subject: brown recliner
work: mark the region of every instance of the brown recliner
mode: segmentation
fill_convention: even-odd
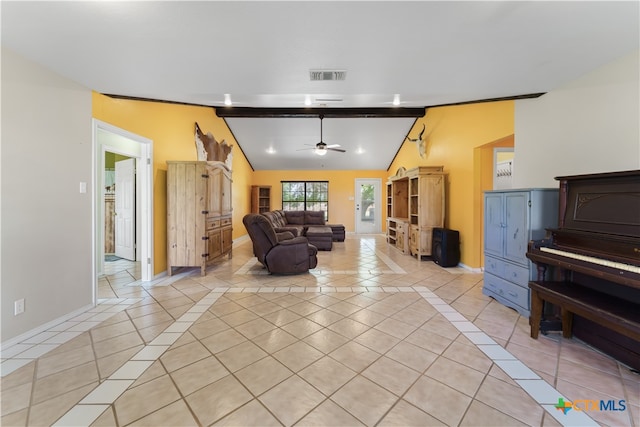
[[[283,274],[292,274],[305,272],[316,267],[317,263],[317,248],[309,243],[306,237],[294,237],[289,233],[281,233],[280,238],[267,218],[259,214],[248,214],[243,217],[243,222],[253,243],[254,253],[260,263],[264,265],[270,273]]]

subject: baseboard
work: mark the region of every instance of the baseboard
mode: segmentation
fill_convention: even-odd
[[[167,271],[164,271],[159,273],[155,275],[154,275],[152,280],[148,282],[143,282],[146,284],[150,283],[163,278],[168,275]]]
[[[386,237],[386,233],[384,232],[379,232],[375,233],[364,233],[361,235],[376,235],[384,237]],[[354,231],[345,231],[345,234],[348,235],[359,235]]]
[[[250,238],[248,234],[246,234],[242,236],[233,240],[232,248],[234,248],[237,246],[239,246],[246,243],[246,242],[250,241]]]
[[[95,306],[91,304],[72,312],[37,327],[33,329],[8,340],[4,342],[0,343],[0,349],[4,349],[24,341],[32,337],[48,330],[51,328],[69,320],[81,314],[94,307]]]
[[[459,267],[469,271],[473,273],[482,273],[484,269],[482,268],[476,268],[470,267],[462,263],[459,263],[458,266]]]

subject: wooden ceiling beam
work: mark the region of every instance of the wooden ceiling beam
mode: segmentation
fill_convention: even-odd
[[[225,118],[316,118],[322,115],[326,118],[419,118],[425,116],[427,109],[431,108],[513,100],[537,98],[545,94],[545,92],[534,93],[510,96],[432,105],[421,107],[404,107],[368,108],[364,107],[350,108],[325,108],[267,108],[215,106],[136,97],[114,94],[103,94],[112,98],[186,105],[214,108],[218,117]]]
[[[404,108],[400,107],[390,108],[268,108],[232,107],[216,107],[216,115],[223,118],[316,118],[322,114],[325,118],[412,118],[423,117],[427,111],[423,107],[415,108]]]

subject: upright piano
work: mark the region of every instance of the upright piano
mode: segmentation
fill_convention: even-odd
[[[637,331],[640,324],[640,170],[596,174],[557,177],[559,184],[559,208],[558,229],[548,229],[545,239],[530,242],[526,256],[537,265],[537,282],[531,283],[532,293],[535,285],[548,286],[551,292],[564,294],[564,299],[570,303],[572,299],[590,304],[594,312],[599,312],[601,303],[603,313],[610,314],[614,322],[598,322],[597,316],[573,314],[570,334],[640,371],[640,342]]]

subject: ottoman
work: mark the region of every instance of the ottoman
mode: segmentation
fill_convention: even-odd
[[[309,226],[307,230],[306,235],[309,243],[315,246],[319,250],[331,250],[332,248],[333,230],[328,226]]]
[[[330,227],[332,229],[333,237],[332,236],[333,241],[337,241],[342,242],[345,240],[345,226],[342,224],[327,224],[326,226]]]

